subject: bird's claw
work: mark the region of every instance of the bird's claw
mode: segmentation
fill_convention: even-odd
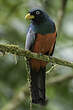
[[[40,53],[38,54],[41,56],[44,54]]]

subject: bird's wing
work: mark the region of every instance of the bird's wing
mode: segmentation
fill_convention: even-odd
[[[29,29],[27,33],[25,45],[25,49],[30,50],[31,50],[32,47],[35,41],[35,37],[36,35],[30,26]]]
[[[55,41],[52,51],[53,52],[49,55],[52,56],[53,55],[55,47],[56,41]],[[57,37],[57,33],[56,31],[56,36],[54,37]]]

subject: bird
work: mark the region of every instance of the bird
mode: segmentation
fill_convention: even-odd
[[[29,10],[29,12],[25,15],[25,19],[28,20],[30,20],[30,25],[29,25],[26,37],[25,48],[25,50],[28,50],[32,52],[37,53],[41,55],[43,55],[52,56],[55,48],[56,41],[56,37],[57,35],[55,23],[53,21],[44,10],[36,8],[37,9],[33,9]],[[31,87],[31,91],[32,103],[35,104],[46,105],[47,100],[46,99],[45,93],[46,91],[45,86],[46,72],[46,68],[47,62],[46,62],[39,60],[31,58],[32,59],[29,59],[30,75],[31,82],[30,82]]]

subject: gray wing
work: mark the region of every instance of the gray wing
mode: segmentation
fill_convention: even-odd
[[[27,33],[25,45],[25,49],[30,50],[33,45],[35,41],[35,34],[31,28],[32,27],[30,27]]]

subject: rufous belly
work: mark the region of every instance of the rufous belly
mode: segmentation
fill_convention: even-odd
[[[44,54],[48,52],[48,56],[49,55],[52,53],[56,39],[56,32],[52,34],[40,35],[42,34],[37,34],[37,37],[33,48],[32,52],[38,53],[41,54],[39,53]],[[37,70],[38,71],[41,67],[44,68],[45,67],[47,63],[45,62],[34,59],[31,59],[30,62],[32,68]]]

